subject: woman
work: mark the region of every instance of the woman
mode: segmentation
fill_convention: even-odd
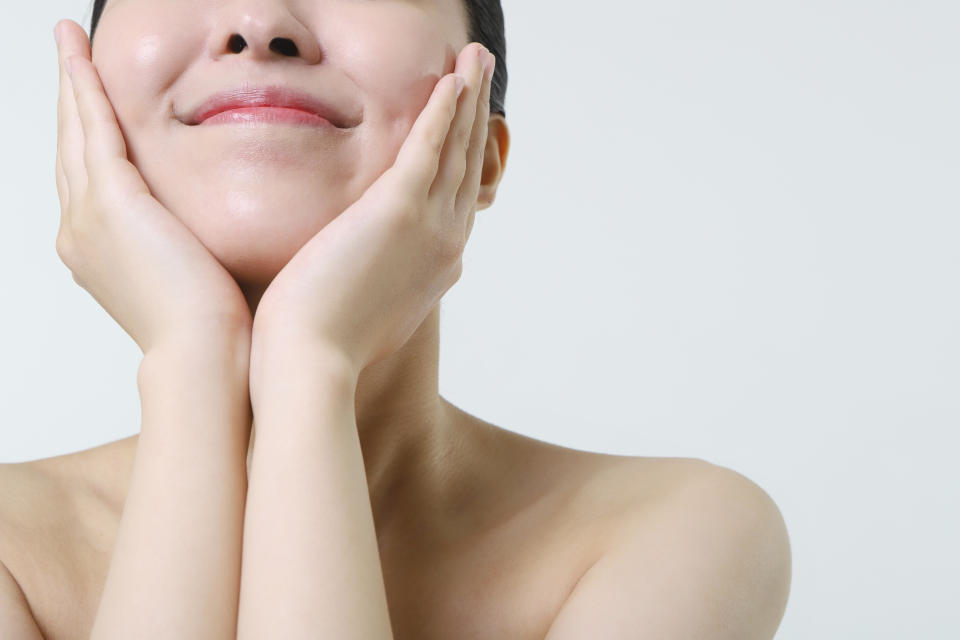
[[[57,185],[62,213],[57,255],[145,353],[138,374],[143,416],[140,435],[65,456],[3,466],[4,496],[0,505],[0,637],[53,638],[771,638],[783,613],[789,582],[789,547],[779,510],[759,487],[735,472],[692,459],[657,459],[587,453],[527,438],[467,414],[438,395],[438,302],[459,277],[475,213],[491,205],[505,168],[510,139],[502,103],[506,85],[502,14],[497,1],[357,2],[166,2],[96,1],[89,40],[79,24],[65,19],[57,24],[61,90],[58,117]]]

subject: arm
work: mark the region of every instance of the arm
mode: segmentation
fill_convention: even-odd
[[[774,502],[761,488],[732,470],[711,465],[656,510],[625,526],[616,543],[584,574],[560,610],[546,636],[546,640],[571,640],[590,637],[600,640],[685,640],[699,638],[714,640],[770,640],[777,629],[787,603],[791,571],[790,547],[786,527]]]
[[[405,344],[462,273],[462,251],[475,212],[489,112],[489,94],[495,58],[483,47],[470,44],[458,54],[455,71],[438,81],[392,165],[357,200],[306,243],[271,282],[258,304],[252,335],[250,389],[257,428],[244,528],[243,565],[238,627],[240,639],[316,637],[371,640],[393,638],[355,411],[355,394],[360,372],[390,356]]]
[[[244,530],[242,577],[237,638],[327,638],[373,640],[393,638],[354,406],[357,374],[341,356],[291,343],[290,348],[265,348],[253,399],[256,433]]]
[[[66,19],[58,21],[55,32],[60,63],[56,179],[62,219],[55,250],[81,285],[135,341],[145,355],[137,375],[142,407],[142,426],[125,504],[92,632],[93,639],[156,637],[211,640],[234,637],[245,482],[245,458],[249,427],[249,337],[252,318],[243,292],[230,274],[189,229],[155,197],[127,153],[127,143],[94,61],[88,36],[79,23]]]
[[[238,597],[243,508],[246,485],[245,462],[249,423],[248,373],[249,341],[241,331],[236,337],[228,330],[164,344],[146,353],[137,374],[142,406],[142,426],[129,487],[104,588],[91,635],[94,640],[117,638],[167,638],[212,640],[234,638]]]

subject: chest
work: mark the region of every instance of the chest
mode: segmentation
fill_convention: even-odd
[[[532,529],[516,526],[479,539],[470,540],[419,560],[402,555],[381,555],[391,619],[396,640],[438,640],[451,638],[541,640],[578,579],[596,556],[595,536],[585,531],[573,535],[562,527]]]
[[[456,638],[495,639],[542,639],[560,606],[595,553],[595,535],[572,522],[548,522],[532,517],[519,518],[482,535],[474,536],[427,551],[411,551],[410,546],[398,543],[380,549],[391,620],[396,638],[423,640]],[[33,560],[24,564],[19,579],[47,640],[71,640],[89,637],[109,566],[111,547],[97,549],[65,527],[30,551]]]

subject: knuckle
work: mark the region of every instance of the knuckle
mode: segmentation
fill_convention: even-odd
[[[412,164],[409,171],[398,171],[391,184],[390,193],[392,198],[399,198],[405,207],[414,207],[424,201],[430,185],[436,173],[437,159],[432,157],[428,161]]]
[[[463,181],[466,175],[469,164],[466,154],[462,154],[457,160],[456,167],[456,175],[458,180],[462,186]]]
[[[92,195],[88,192],[83,199],[82,204],[71,216],[70,227],[73,247],[89,246],[102,232],[102,208],[97,197]]]
[[[55,245],[57,254],[63,264],[70,270],[73,281],[82,288],[86,288],[85,283],[79,275],[80,266],[81,262],[77,255],[77,251],[72,234],[61,229],[57,236]]]
[[[438,253],[444,264],[450,264],[458,261],[461,259],[465,245],[462,231],[456,228],[456,225],[451,225],[452,228],[444,231],[438,235]]]
[[[125,194],[116,182],[106,182],[98,172],[92,172],[88,178],[88,187],[85,193],[85,211],[90,213],[97,219],[106,217],[112,206],[130,206],[125,201],[129,199],[129,194]]]
[[[458,256],[457,240],[452,234],[448,221],[450,217],[445,208],[425,217],[422,229],[424,240],[434,258],[439,264],[447,265]]]
[[[453,237],[450,241],[452,251],[456,258],[459,264],[461,260],[466,246],[465,238],[462,230],[457,225]]]
[[[463,271],[463,263],[462,258],[455,261],[450,270],[450,277],[447,286],[448,289],[461,279]]]
[[[431,136],[429,146],[432,153],[434,157],[440,156],[442,152],[445,145],[445,141],[442,135],[438,134],[437,135]]]
[[[64,264],[68,265],[72,262],[74,249],[72,241],[67,232],[62,227],[58,232],[55,242],[55,249],[58,256]]]
[[[422,207],[416,206],[412,198],[403,198],[401,202],[397,203],[394,218],[401,231],[409,231],[412,229],[417,229],[423,224],[424,218]]]
[[[427,241],[436,249],[440,249],[440,242],[443,237],[443,228],[441,223],[442,213],[435,210],[433,212],[423,215],[419,222],[419,231]]]

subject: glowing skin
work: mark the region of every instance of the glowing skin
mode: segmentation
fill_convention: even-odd
[[[107,4],[93,41],[93,57],[128,144],[129,159],[139,168],[155,197],[180,218],[242,285],[266,285],[303,243],[355,200],[391,163],[438,78],[452,71],[456,54],[465,44],[466,23],[459,1],[361,2],[342,0],[314,2],[215,2],[211,0],[115,0]],[[331,132],[300,127],[188,127],[179,120],[211,93],[246,81],[281,82],[328,96],[352,114],[362,114],[362,123],[352,131]],[[269,48],[271,38],[286,37],[295,42],[299,55],[286,56]],[[248,47],[236,54],[228,45],[232,34],[241,34]]]
[[[478,96],[482,48],[462,45],[463,24],[441,0],[206,0],[115,0],[104,15],[91,66],[84,28],[62,20],[57,182],[62,212],[57,254],[146,353],[137,377],[143,413],[141,435],[66,457],[2,467],[6,493],[0,584],[1,635],[26,639],[83,633],[84,637],[351,638],[431,637],[488,636],[491,626],[509,637],[581,638],[643,628],[656,637],[701,637],[723,626],[734,637],[771,637],[785,607],[790,557],[782,519],[768,496],[740,475],[688,460],[598,456],[521,437],[467,415],[437,395],[438,296],[423,296],[424,285],[451,271],[452,253],[462,253],[459,224],[493,201],[510,143],[504,120],[476,107],[489,98],[489,73]],[[190,128],[179,120],[213,91],[223,89],[228,82],[322,81],[323,95],[364,116],[356,129],[345,132],[264,123]],[[457,193],[457,216],[421,191],[447,120],[439,114],[458,115],[456,132],[470,132],[470,146],[444,145],[439,195],[456,187],[457,158],[468,155],[467,188]],[[418,111],[457,50],[456,72],[473,79],[458,107],[451,79],[437,86],[442,108]],[[249,485],[243,471],[251,399],[261,431]],[[122,156],[127,150],[160,202],[143,197],[143,183]],[[401,325],[408,318],[403,339],[370,344]],[[261,297],[259,287],[303,244]],[[388,358],[385,346],[398,347],[429,310],[414,336]],[[278,34],[288,39],[277,53],[267,47]],[[247,327],[247,302],[262,321]],[[230,277],[245,278],[246,299]],[[72,532],[49,542],[49,529]],[[63,62],[76,62],[68,82]],[[417,115],[418,135],[406,136]]]
[[[454,245],[447,204],[456,196],[457,225],[472,226],[478,203],[491,203],[507,152],[506,128],[487,122],[492,55],[441,37],[451,12],[399,3],[327,3],[304,14],[281,2],[162,6],[180,15],[180,25],[157,13],[155,2],[131,0],[110,5],[103,14],[89,64],[83,34],[73,34],[68,49],[83,55],[71,87],[83,115],[88,153],[94,198],[77,200],[80,225],[69,225],[80,255],[109,256],[114,247],[130,246],[137,233],[104,243],[120,222],[179,218],[163,242],[139,248],[159,254],[179,236],[180,256],[153,261],[149,273],[162,275],[190,251],[194,260],[169,292],[145,277],[123,291],[124,302],[155,291],[168,293],[140,308],[132,328],[147,348],[138,378],[147,411],[140,435],[125,442],[126,451],[137,460],[92,637],[117,637],[143,626],[147,612],[176,611],[178,625],[209,638],[213,625],[232,637],[238,516],[244,506],[243,453],[248,454],[246,502],[239,626],[242,637],[262,637],[280,609],[298,612],[288,619],[289,638],[324,623],[327,636],[366,625],[358,638],[387,637],[391,634],[379,544],[414,526],[448,532],[472,519],[457,508],[466,492],[496,474],[490,430],[437,395],[438,296],[422,304],[421,276],[433,292],[455,273],[447,260]],[[191,127],[193,112],[213,94],[240,85],[281,85],[320,95],[353,122],[347,131],[272,121]],[[268,320],[250,327],[259,358],[246,358],[248,334],[221,345],[222,331],[203,322],[224,315],[230,328],[245,302],[251,315]],[[435,197],[423,170],[436,172],[437,131],[421,124],[460,113]],[[339,38],[340,56],[306,23],[328,26],[345,17],[367,38]],[[251,395],[257,380],[256,419],[264,431],[246,447],[246,361]],[[463,110],[458,108],[450,77],[439,94],[437,81],[455,70],[471,79]],[[93,287],[122,280],[128,269],[99,273],[73,258],[71,239],[64,255],[95,276]],[[141,176],[155,201],[112,196],[106,184],[142,192]],[[303,608],[333,585],[352,582],[353,587],[324,600],[324,610]],[[120,147],[140,175],[122,182],[117,158]],[[149,563],[152,588],[139,595],[129,589]],[[383,49],[399,24],[410,23],[407,43]],[[191,593],[179,568],[191,567],[206,581]],[[142,554],[152,534],[165,561]],[[467,155],[468,190],[457,192],[463,174],[454,172]],[[445,222],[443,244],[416,239],[438,229]],[[215,594],[219,600],[207,618],[194,610]],[[78,165],[74,122],[67,165]],[[242,286],[212,289],[218,270],[220,283],[233,277]],[[166,314],[194,284],[179,313]],[[151,532],[151,524],[163,519],[166,536]],[[84,193],[79,171],[71,171],[77,193]],[[397,307],[395,293],[402,285],[408,298]],[[102,224],[99,212],[109,212],[116,225]],[[116,250],[118,264],[137,264]],[[384,343],[403,326],[403,338]],[[451,33],[465,35],[462,20]],[[206,311],[195,327],[190,316]],[[193,464],[169,464],[193,456]],[[416,120],[420,134],[407,136]]]
[[[105,7],[93,41],[92,56],[125,138],[130,161],[137,166],[154,196],[189,228],[242,286],[253,313],[264,288],[305,242],[354,202],[392,162],[439,78],[454,71],[457,53],[466,45],[466,16],[460,0],[362,2],[351,0],[276,2],[193,0],[113,0]],[[376,516],[382,506],[399,504],[391,486],[413,469],[425,484],[408,488],[409,508],[439,509],[440,504],[418,504],[420,492],[433,490],[433,477],[453,486],[448,472],[424,461],[439,459],[458,435],[464,417],[438,395],[438,310],[434,310],[402,349],[361,373],[357,388],[357,418]],[[257,125],[187,126],[181,121],[211,94],[244,82],[289,84],[327,97],[362,121],[355,128],[343,131],[291,125]],[[477,209],[492,204],[505,164],[510,139],[503,116],[491,114]],[[294,54],[283,48],[269,48],[275,37],[289,38],[296,46]],[[246,45],[241,51],[231,48],[231,36],[240,35]]]

